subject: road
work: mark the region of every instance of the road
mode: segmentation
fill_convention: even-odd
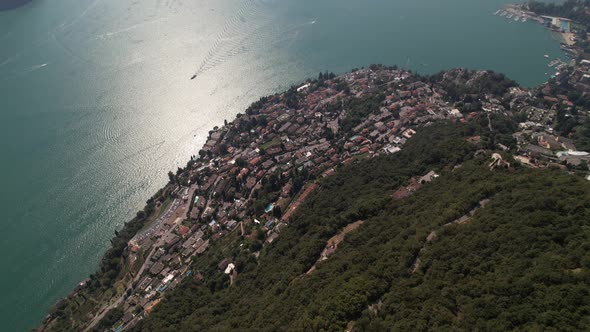
[[[124,301],[126,297],[126,292],[124,292],[115,302],[107,306],[100,310],[98,315],[94,317],[90,324],[84,329],[84,332],[91,330],[109,311],[121,305]],[[144,262],[141,267],[137,274],[127,286],[126,289],[129,289],[133,284],[137,282],[142,275],[154,253],[159,249],[159,242],[154,245],[154,246]],[[168,235],[176,229],[178,225],[176,224],[167,231],[164,235]]]

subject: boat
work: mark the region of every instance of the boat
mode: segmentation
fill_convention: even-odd
[[[507,12],[506,11],[502,11],[500,15],[501,16],[503,17],[507,15]]]
[[[549,58],[549,55],[545,54],[544,56],[545,58]]]
[[[509,19],[511,19],[513,16],[513,14],[508,14],[508,16],[505,16]]]
[[[191,78],[191,80],[194,80],[197,76],[195,73]]]
[[[520,19],[520,17],[516,16],[513,18],[515,19],[513,20],[518,22]]]
[[[497,10],[493,15],[495,15],[495,16],[499,14],[501,10]]]

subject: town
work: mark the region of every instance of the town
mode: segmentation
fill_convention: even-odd
[[[290,95],[272,97],[258,109],[241,116],[233,122],[211,132],[206,143],[187,171],[188,182],[178,184],[173,193],[178,196],[163,215],[129,241],[130,254],[129,263],[141,266],[133,279],[132,294],[122,294],[121,302],[125,313],[115,331],[127,329],[154,307],[169,290],[173,289],[182,279],[199,273],[191,264],[192,258],[205,252],[211,244],[231,232],[238,232],[243,236],[250,235],[245,231],[259,228],[264,231],[264,242],[270,244],[280,236],[280,230],[289,225],[291,218],[299,206],[318,186],[309,180],[329,176],[341,164],[346,165],[356,160],[400,151],[406,141],[416,134],[417,126],[441,119],[462,119],[461,113],[446,103],[440,94],[427,83],[414,79],[410,73],[400,70],[377,70],[363,69],[337,78],[331,76],[321,84],[310,82],[291,91],[299,101],[296,109],[288,107]],[[380,107],[345,132],[341,125],[347,113],[339,108],[347,96],[362,98],[382,91],[388,94]],[[235,278],[234,265],[229,258],[219,262],[219,268],[230,278]],[[98,314],[93,321],[103,317]],[[136,308],[143,308],[138,315]]]

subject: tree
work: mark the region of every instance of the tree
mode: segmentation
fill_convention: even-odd
[[[253,241],[250,245],[249,249],[250,249],[251,252],[257,252],[261,250],[262,248],[262,243],[259,241]]]
[[[243,159],[241,158],[237,158],[235,161],[236,166],[242,167],[242,168],[247,166],[247,162]]]
[[[137,219],[140,220],[144,220],[146,217],[146,213],[142,210],[141,210],[136,213],[136,214]]]
[[[273,215],[278,219],[280,219],[282,216],[282,211],[280,206],[276,205],[273,210]]]

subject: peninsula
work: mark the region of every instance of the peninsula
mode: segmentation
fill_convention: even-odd
[[[577,200],[587,200],[590,152],[590,123],[588,119],[590,62],[581,59],[562,69],[562,74],[536,89],[523,89],[502,75],[492,72],[457,69],[425,77],[394,67],[375,65],[342,75],[324,73],[280,94],[261,98],[234,120],[212,130],[203,148],[183,168],[169,174],[169,181],[115,237],[98,270],[50,310],[39,331],[85,331],[238,329],[248,327],[335,329],[370,324],[375,317],[391,315],[394,304],[387,296],[409,290],[390,288],[406,279],[429,273],[437,260],[430,246],[453,244],[435,239],[460,232],[459,227],[514,209],[507,194],[516,184],[531,181],[522,195],[543,196],[542,179],[577,189]],[[408,246],[395,249],[400,256],[389,262],[397,282],[380,275],[388,268],[357,284],[331,276],[342,263],[363,275],[372,269],[357,270],[362,264],[351,256],[350,245],[369,255],[366,246],[380,233],[391,236],[378,241]],[[342,285],[324,296],[361,296],[340,309],[345,302],[333,303],[324,310],[310,305],[300,313],[318,309],[309,317],[289,316],[282,310],[307,303],[301,296],[325,305],[321,292],[312,291],[320,280]],[[468,315],[462,323],[471,322],[483,312],[456,308],[456,316]],[[571,225],[584,225],[589,204],[574,215]],[[577,261],[569,265],[587,277],[587,264]],[[546,193],[560,200],[570,196],[546,187]],[[275,297],[284,306],[269,306],[269,300]],[[590,287],[584,278],[578,285],[588,292]],[[267,310],[275,316],[254,319]],[[407,220],[385,222],[396,215]],[[377,265],[386,256],[371,257]],[[375,254],[385,249],[374,243]],[[569,287],[566,281],[557,281],[561,287]],[[579,313],[572,309],[573,320]]]

